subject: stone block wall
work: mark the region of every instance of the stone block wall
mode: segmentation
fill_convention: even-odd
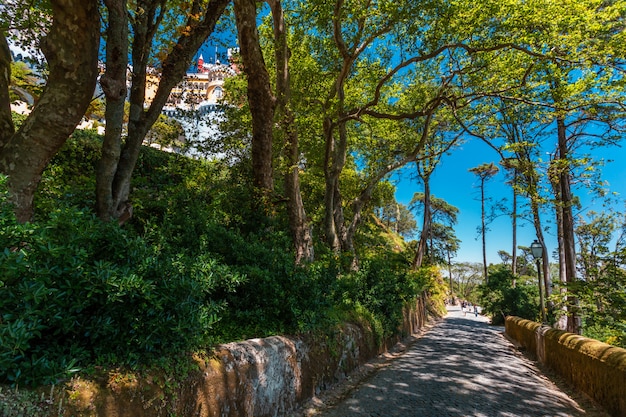
[[[574,386],[594,399],[607,411],[613,416],[626,416],[626,350],[591,339],[552,328],[527,320],[510,316],[506,320],[506,334],[513,339],[540,361],[566,379]]]
[[[66,417],[148,417],[176,415],[182,417],[273,417],[284,416],[315,395],[342,380],[353,370],[383,352],[401,336],[377,343],[371,330],[366,324],[347,324],[323,336],[306,335],[299,337],[277,336],[221,345],[213,351],[194,357],[199,369],[191,373],[184,383],[171,385],[160,375],[107,374],[89,379],[77,378],[67,384],[64,408]],[[425,298],[421,297],[405,307],[404,322],[399,331],[399,335],[409,335],[418,332],[427,322]]]

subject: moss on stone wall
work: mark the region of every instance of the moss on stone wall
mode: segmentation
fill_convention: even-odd
[[[613,416],[626,416],[626,350],[594,340],[560,330],[546,328],[537,323],[515,317],[508,317],[506,321],[506,334],[516,341],[547,366],[569,381],[578,389],[593,398]]]
[[[315,395],[346,378],[349,373],[384,351],[403,335],[416,333],[427,324],[426,298],[421,297],[405,307],[404,324],[397,335],[380,341],[367,323],[347,323],[324,334],[310,334],[293,337],[276,336],[221,345],[210,352],[193,354],[184,371],[174,372],[179,377],[172,378],[166,370],[152,372],[147,375],[116,370],[100,370],[89,377],[76,378],[64,385],[64,395],[56,395],[50,408],[55,410],[54,416],[91,417],[155,417],[172,415],[202,417],[258,417],[284,415]]]

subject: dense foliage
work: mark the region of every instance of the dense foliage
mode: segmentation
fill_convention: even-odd
[[[504,265],[492,265],[489,269],[488,281],[479,286],[479,303],[483,308],[483,312],[492,316],[492,324],[503,325],[506,316],[512,315],[536,321],[539,315],[538,291],[536,283],[525,282],[518,279],[514,287],[513,284],[517,277]]]
[[[137,212],[131,223],[124,227],[98,220],[85,205],[92,204],[92,178],[99,137],[84,131],[68,142],[47,171],[37,203],[37,222],[18,224],[8,202],[6,187],[2,179],[0,223],[2,227],[0,263],[0,379],[4,382],[28,384],[52,383],[76,371],[96,365],[115,366],[151,366],[167,357],[224,342],[252,337],[328,329],[343,319],[368,320],[380,339],[394,333],[401,319],[402,304],[421,294],[437,276],[411,274],[403,253],[371,252],[357,273],[345,270],[341,259],[329,255],[306,267],[295,267],[288,237],[282,231],[279,218],[271,219],[255,211],[247,198],[246,182],[235,179],[238,170],[145,148],[140,156],[139,174],[134,182]]]
[[[46,69],[35,82],[25,68],[15,67],[12,78],[0,76],[0,172],[8,176],[1,194],[0,283],[0,382],[35,384],[52,381],[89,365],[150,366],[157,357],[197,349],[220,341],[279,333],[326,330],[341,318],[366,319],[383,338],[396,330],[402,303],[426,290],[436,297],[444,294],[437,270],[418,267],[446,261],[453,287],[451,259],[459,246],[452,227],[457,220],[453,206],[439,204],[428,188],[430,174],[464,137],[480,138],[498,153],[511,177],[510,185],[527,207],[513,207],[511,219],[531,219],[538,241],[543,242],[547,216],[559,232],[559,277],[551,276],[566,296],[549,300],[566,313],[564,329],[580,333],[581,318],[589,331],[610,342],[624,343],[624,249],[602,253],[575,235],[576,177],[585,187],[599,182],[594,159],[581,154],[583,149],[616,143],[626,132],[624,101],[626,54],[623,26],[626,1],[585,0],[377,2],[274,1],[270,11],[248,1],[234,0],[232,13],[224,13],[230,0],[115,2],[53,0],[31,4],[13,1],[0,9],[0,73],[10,73],[7,37],[23,46],[43,45]],[[198,145],[228,158],[228,163],[198,161],[141,147],[144,141],[177,147],[181,125],[158,120],[165,101],[220,18],[234,15],[240,43],[231,68],[240,74],[224,86],[227,106],[220,128],[223,136]],[[470,265],[461,266],[457,296],[474,300],[476,284],[483,279],[481,302],[496,323],[507,313],[536,319],[535,286],[513,278],[522,273],[514,253],[510,272],[503,266],[487,271],[485,210],[483,206],[482,238],[484,272],[475,276]],[[409,237],[414,224],[397,203],[389,179],[399,169],[415,166],[423,186],[421,232],[412,249],[373,216],[378,211],[395,231]],[[83,115],[99,113],[90,104],[98,75],[106,100],[104,140],[84,131],[65,142]],[[37,105],[18,130],[9,105],[18,92],[32,96]],[[151,100],[144,93],[151,77],[159,77],[159,87]],[[105,72],[99,73],[98,53],[105,52]],[[128,57],[132,62],[132,76],[127,80]],[[545,261],[543,276],[549,278],[549,264]]]

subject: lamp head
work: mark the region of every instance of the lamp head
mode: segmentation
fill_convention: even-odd
[[[539,259],[542,257],[543,253],[543,246],[539,241],[535,240],[531,245],[530,247],[532,255],[535,259]]]

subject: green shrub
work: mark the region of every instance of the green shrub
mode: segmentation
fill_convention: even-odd
[[[361,269],[356,272],[345,272],[348,262],[331,254],[319,255],[317,261],[304,267],[295,266],[286,220],[280,211],[269,216],[255,204],[254,194],[242,170],[144,148],[140,154],[132,184],[133,218],[122,227],[97,220],[90,211],[94,201],[94,171],[102,140],[91,131],[75,135],[56,156],[45,173],[36,200],[36,222],[18,225],[6,200],[6,190],[0,194],[0,264],[0,382],[36,385],[57,381],[82,368],[95,365],[128,366],[157,364],[162,358],[196,349],[207,349],[214,343],[271,335],[330,329],[339,319],[367,320],[380,338],[394,334],[402,320],[402,305],[427,290],[436,296],[439,292],[433,271],[410,272],[410,265],[402,254],[392,253],[396,245],[380,245],[382,239],[374,239],[376,228],[372,227],[367,251],[361,255]]]
[[[392,253],[362,261],[358,271],[340,275],[335,285],[334,296],[336,304],[349,311],[353,310],[369,317],[373,324],[379,326],[381,333],[375,335],[380,338],[385,338],[395,333],[402,322],[402,308],[409,301],[419,296],[430,284],[426,275],[410,271],[410,265],[401,255]]]
[[[290,248],[290,240],[282,233],[249,234],[245,237],[240,234],[224,228],[214,227],[211,241],[207,243],[208,249],[219,256],[223,261],[241,274],[246,276],[246,280],[236,291],[224,295],[224,299],[229,307],[220,324],[224,339],[238,339],[276,334],[297,333],[317,328],[325,321],[327,313],[332,306],[332,300],[329,294],[334,278],[318,269],[315,264],[304,267],[296,267]]]
[[[72,209],[57,210],[44,222],[19,225],[4,203],[0,223],[11,226],[0,236],[0,274],[2,281],[0,288],[0,382],[34,385],[54,382],[83,367],[95,364],[135,365],[148,364],[164,355],[177,353],[213,343],[212,331],[226,305],[212,294],[231,292],[242,280],[242,276],[221,264],[209,255],[189,256],[183,252],[175,256],[159,252],[156,247],[139,237],[132,236],[113,223],[104,223],[83,211]]]
[[[525,285],[519,282],[517,286],[512,288],[512,283],[515,277],[509,269],[505,265],[490,266],[488,283],[479,286],[480,298],[479,302],[485,313],[490,315],[492,319],[492,324],[499,325],[504,324],[505,317],[511,315],[531,320],[537,320],[539,314],[538,293],[537,286]]]
[[[626,348],[626,325],[620,322],[617,322],[612,325],[603,325],[597,324],[589,325],[585,322],[583,326],[583,335],[588,338],[595,339],[614,346]]]
[[[35,219],[47,218],[48,213],[62,207],[94,208],[95,204],[95,176],[96,166],[99,159],[102,142],[101,136],[92,130],[76,130],[71,137],[62,147],[49,163],[44,172],[34,200]]]

